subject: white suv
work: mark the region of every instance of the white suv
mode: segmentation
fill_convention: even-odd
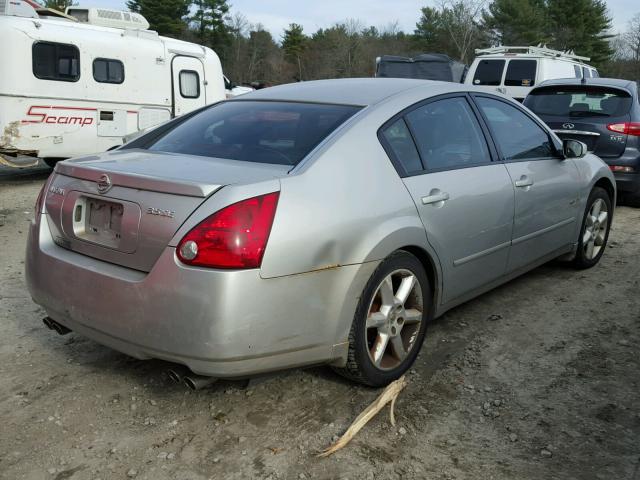
[[[589,58],[575,55],[571,52],[565,52],[549,49],[545,47],[514,47],[503,46],[486,49],[477,49],[475,52],[477,56],[474,60],[465,79],[464,84],[478,86],[488,91],[502,93],[522,101],[534,86],[545,80],[561,78],[588,78],[600,76],[595,68],[585,63]]]

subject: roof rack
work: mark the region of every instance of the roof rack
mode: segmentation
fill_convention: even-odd
[[[575,55],[574,50],[561,51],[548,48],[544,45],[539,44],[538,46],[501,46],[483,49],[476,49],[475,51],[476,55],[505,54],[509,53],[516,54],[533,54],[557,58],[563,58],[586,62],[591,61],[589,57]]]

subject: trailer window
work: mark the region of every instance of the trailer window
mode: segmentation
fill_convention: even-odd
[[[182,70],[179,74],[179,79],[180,93],[182,97],[187,98],[198,98],[200,95],[200,87],[199,76],[197,72],[192,70]]]
[[[124,82],[124,66],[121,61],[113,59],[98,58],[93,61],[93,75],[96,82],[103,83],[107,83],[120,84]]]
[[[34,76],[40,79],[76,82],[80,77],[80,54],[78,48],[73,45],[49,42],[35,42],[32,48],[32,66]]]

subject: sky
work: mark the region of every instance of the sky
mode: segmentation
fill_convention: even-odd
[[[424,6],[434,6],[435,0],[233,0],[229,0],[232,14],[239,12],[245,15],[251,24],[261,23],[266,29],[270,31],[276,40],[281,40],[283,31],[290,23],[302,24],[306,33],[310,34],[321,28],[329,27],[338,22],[350,18],[359,19],[365,24],[383,28],[396,21],[400,29],[406,32],[413,32],[420,15],[420,8]],[[624,31],[630,18],[640,11],[640,0],[607,0],[606,2],[613,20],[613,33]],[[125,0],[80,0],[80,6],[86,7],[95,6],[126,10]]]

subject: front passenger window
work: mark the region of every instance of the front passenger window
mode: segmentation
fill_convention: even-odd
[[[500,149],[505,160],[525,160],[553,156],[553,152],[548,135],[541,127],[525,114],[515,107],[501,101],[483,97],[477,97],[476,101],[486,118],[492,131],[494,138]]]

